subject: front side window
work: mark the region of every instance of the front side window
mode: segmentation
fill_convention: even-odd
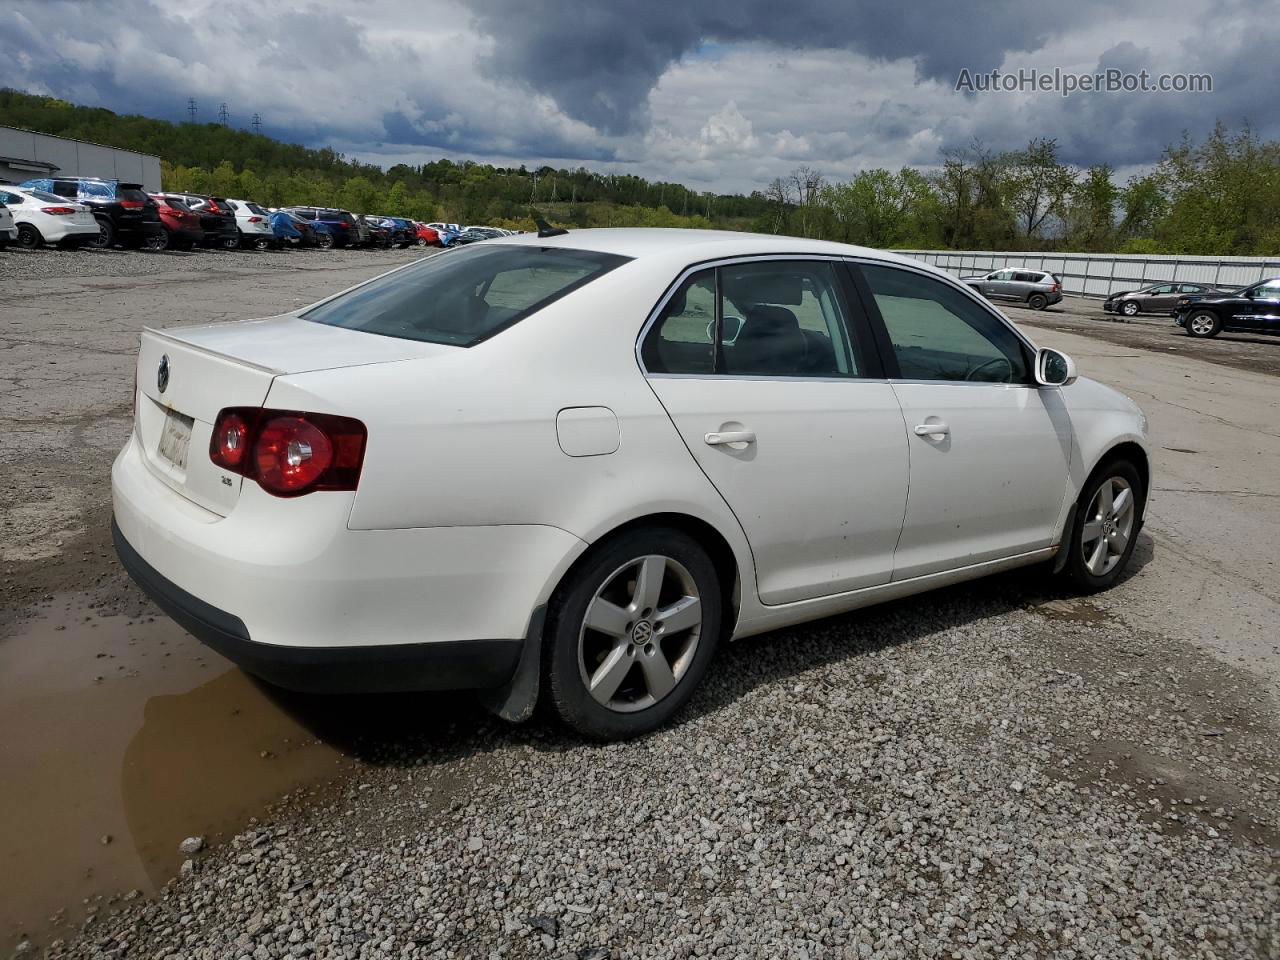
[[[460,346],[473,346],[627,262],[629,258],[598,252],[527,245],[482,245],[445,256],[430,258],[374,280],[308,310],[302,315],[307,320],[391,337]]]
[[[1273,280],[1264,283],[1255,289],[1254,294],[1255,298],[1262,299],[1275,299],[1280,298],[1280,281]]]
[[[703,374],[782,377],[855,377],[862,374],[858,356],[850,341],[848,316],[835,267],[828,261],[782,260],[733,264],[689,275],[663,309],[641,347],[646,370],[652,373]]]
[[[913,271],[865,264],[861,269],[881,315],[903,379],[933,381],[1001,383],[1028,383],[1027,355],[1019,338],[1002,322],[961,291],[941,281]]]

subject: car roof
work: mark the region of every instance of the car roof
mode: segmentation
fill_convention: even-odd
[[[620,255],[635,259],[659,256],[666,258],[683,252],[690,263],[727,257],[769,254],[809,254],[835,256],[856,256],[926,268],[935,273],[943,273],[919,261],[881,250],[829,241],[774,235],[727,231],[674,228],[595,228],[569,231],[565,234],[544,238],[535,233],[494,237],[492,242],[583,250]]]

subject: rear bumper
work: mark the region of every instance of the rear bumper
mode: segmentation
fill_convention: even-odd
[[[251,673],[287,688],[317,691],[473,689],[499,686],[511,676],[534,617],[563,573],[586,545],[565,531],[540,524],[351,531],[346,525],[353,495],[327,491],[287,500],[272,497],[248,481],[227,517],[211,513],[177,493],[151,471],[134,434],[112,468],[113,534],[123,566],[156,603],[193,635]]]
[[[199,599],[160,574],[127,541],[113,517],[111,534],[122,565],[132,578],[155,603],[190,634],[249,673],[277,686],[304,692],[333,693],[497,688],[513,676],[523,647],[524,640],[471,640],[412,645],[384,645],[316,648],[269,645],[252,640],[242,620]]]

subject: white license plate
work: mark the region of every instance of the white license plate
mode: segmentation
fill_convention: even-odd
[[[158,448],[159,455],[181,469],[185,470],[193,423],[192,418],[171,410],[166,412],[166,417]]]
[[[87,212],[79,212],[73,216],[74,222],[81,224],[90,224],[95,222],[91,213]]]

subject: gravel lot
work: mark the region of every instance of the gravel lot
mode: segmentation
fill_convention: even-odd
[[[1280,534],[1280,435],[1270,423],[1275,378],[1096,335],[1125,325],[1092,325],[1065,312],[1027,317],[1038,340],[1070,350],[1086,373],[1118,383],[1147,408],[1157,448],[1157,490],[1131,575],[1111,592],[1084,600],[1061,592],[1032,572],[1008,575],[729,645],[681,722],[639,742],[598,747],[573,740],[545,718],[515,729],[489,718],[467,696],[281,699],[291,721],[349,760],[338,777],[310,780],[188,856],[177,846],[208,826],[194,821],[168,840],[178,875],[155,891],[102,890],[58,919],[0,929],[0,956],[246,958],[307,957],[641,958],[698,957],[1161,957],[1272,958],[1280,955],[1280,727],[1274,544]],[[109,557],[106,469],[128,430],[128,388],[139,325],[270,314],[415,257],[406,253],[200,254],[137,274],[97,273],[99,253],[55,255],[47,274],[16,270],[0,292],[2,459],[25,464],[0,492],[0,642],[48,616],[70,590],[85,592],[95,618],[155,615]],[[239,765],[281,763],[287,747],[254,748]],[[199,779],[205,746],[194,732],[183,775]],[[0,855],[0,903],[23,882]],[[77,696],[119,696],[130,687],[91,684]],[[51,635],[76,643],[75,627]]]

